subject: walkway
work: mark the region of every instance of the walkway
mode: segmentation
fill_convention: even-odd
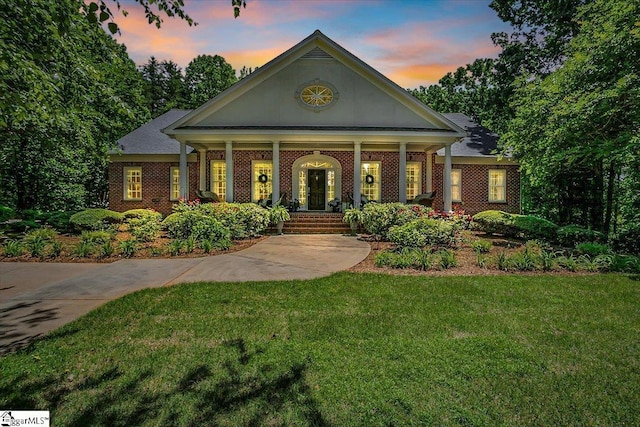
[[[0,354],[22,345],[73,320],[106,302],[140,289],[201,281],[223,281],[227,282],[308,279],[326,276],[334,272],[347,269],[363,260],[369,253],[369,245],[352,237],[337,235],[284,235],[270,237],[240,252],[202,258],[123,260],[108,264],[15,263],[9,262],[0,262]]]

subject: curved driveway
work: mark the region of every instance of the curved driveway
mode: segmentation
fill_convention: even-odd
[[[370,249],[369,245],[352,237],[337,235],[284,235],[270,237],[242,251],[203,258],[123,260],[108,264],[15,263],[11,262],[0,262],[0,354],[23,345],[35,338],[71,321],[103,303],[140,289],[201,281],[223,281],[228,282],[308,279],[326,276],[337,271],[345,270],[366,258]]]

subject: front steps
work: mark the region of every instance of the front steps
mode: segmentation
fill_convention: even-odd
[[[309,212],[290,212],[291,220],[284,223],[283,232],[285,234],[351,234],[350,225],[343,222],[343,213]],[[271,227],[268,232],[276,234],[276,227]]]

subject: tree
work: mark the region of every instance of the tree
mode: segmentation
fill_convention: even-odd
[[[189,93],[189,108],[196,108],[217,95],[229,87],[237,81],[235,70],[226,62],[224,58],[218,55],[213,56],[209,55],[199,55],[187,65],[185,75],[185,84]]]
[[[530,185],[533,203],[539,202],[543,214],[562,223],[579,223],[606,232],[610,231],[617,200],[623,205],[622,213],[631,216],[629,205],[640,208],[640,171],[638,159],[640,155],[640,63],[629,58],[640,58],[640,12],[638,3],[621,0],[596,0],[579,8],[576,21],[580,24],[577,33],[568,45],[566,62],[547,75],[523,78],[514,100],[515,116],[503,138],[507,147],[512,148],[520,160],[523,172]]]
[[[44,0],[0,0],[0,132],[3,142],[0,146],[0,202],[19,208],[72,209],[99,202],[106,187],[106,169],[107,151],[113,147],[117,139],[149,118],[142,95],[142,81],[124,47],[119,45],[98,26],[90,24],[78,11],[78,2],[74,0],[51,2]]]
[[[145,81],[145,95],[147,99],[147,105],[151,113],[152,119],[158,116],[173,108],[188,108],[186,88],[181,70],[174,61],[166,61],[158,62],[156,58],[152,56],[147,63],[139,67],[139,69]]]

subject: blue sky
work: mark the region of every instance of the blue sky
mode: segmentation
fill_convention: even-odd
[[[184,69],[191,59],[200,54],[222,55],[237,71],[244,66],[253,67],[262,65],[308,36],[317,29],[403,87],[410,88],[436,83],[444,74],[468,63],[479,57],[496,57],[499,51],[492,43],[490,37],[492,32],[509,31],[509,26],[501,21],[493,10],[488,7],[488,0],[247,0],[247,8],[243,9],[239,18],[234,19],[230,0],[185,0],[185,10],[200,25],[193,27],[178,19],[166,18],[161,30],[147,23],[141,8],[125,0],[122,7],[130,13],[126,18],[119,14],[116,18],[123,34],[116,38],[126,45],[130,55],[137,64],[143,64],[152,55],[161,60],[172,60]]]

